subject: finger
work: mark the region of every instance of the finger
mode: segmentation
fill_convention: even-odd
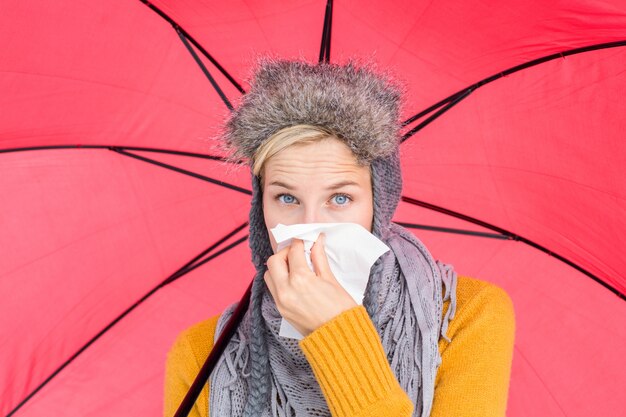
[[[325,236],[322,232],[314,244],[311,251],[311,260],[317,275],[323,278],[334,277],[331,270],[326,254],[324,245],[325,241]]]
[[[287,255],[289,248],[287,247],[278,252],[274,255],[270,256],[267,261],[268,272],[271,276],[275,289],[280,290],[287,282],[289,274],[289,270],[287,262]]]
[[[287,246],[283,248],[275,254],[271,256],[277,257],[276,258],[276,259],[280,259],[284,261],[285,262],[287,262],[288,253],[290,248],[291,247]]]
[[[304,242],[300,239],[293,238],[288,255],[289,271],[292,273],[296,271],[310,271],[310,268],[308,266],[304,252]]]
[[[269,257],[267,262],[268,268],[270,263],[287,263],[287,259],[289,248],[290,247],[284,247],[284,248]]]

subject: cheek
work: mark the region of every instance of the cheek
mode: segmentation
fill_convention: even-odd
[[[360,220],[359,223],[361,225],[365,228],[370,232],[372,231],[373,219],[373,204],[370,200],[369,204],[368,204],[361,208],[359,215]]]
[[[344,212],[331,211],[330,215],[335,218],[329,220],[329,221],[357,223],[362,226],[371,233],[373,218],[373,206],[371,200],[369,201],[365,200],[355,204],[348,210]]]
[[[371,194],[368,194],[362,204],[358,208],[358,214],[356,214],[359,219],[358,223],[368,230],[370,232],[372,231],[374,210],[373,205],[373,199]]]

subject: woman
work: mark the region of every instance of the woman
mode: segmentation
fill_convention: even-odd
[[[486,282],[456,275],[451,266],[435,261],[419,239],[390,221],[400,198],[401,182],[398,148],[401,90],[393,81],[366,66],[322,64],[267,59],[261,62],[251,83],[251,89],[226,124],[225,139],[234,158],[246,158],[250,161],[253,189],[249,239],[256,270],[249,309],[191,414],[195,416],[442,416],[504,416],[506,407],[514,338],[514,314],[511,300],[502,289]],[[310,251],[314,271],[306,266],[302,241],[295,239],[289,247],[279,251],[269,230],[277,224],[322,223],[345,222],[358,223],[391,247],[372,267],[362,305],[357,304],[339,284],[328,267],[322,236]],[[165,416],[173,415],[234,309],[235,303],[218,316],[195,325],[181,333],[167,356],[165,387]],[[282,316],[305,337],[300,341],[278,335]]]

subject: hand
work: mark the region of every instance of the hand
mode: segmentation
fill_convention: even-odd
[[[280,314],[304,336],[306,336],[323,324],[345,311],[358,305],[345,289],[338,283],[330,268],[324,249],[324,236],[322,233],[311,249],[311,260],[315,271],[311,271],[307,264],[304,252],[304,242],[299,239],[293,239],[291,246],[283,249],[277,253],[269,257],[267,263],[268,269],[264,275],[264,279],[273,297]]]

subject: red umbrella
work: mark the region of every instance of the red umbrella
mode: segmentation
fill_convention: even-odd
[[[408,83],[406,139],[402,146],[405,196],[394,220],[411,227],[438,259],[453,264],[459,273],[494,282],[510,293],[518,322],[507,415],[614,415],[623,407],[626,331],[626,241],[625,121],[626,3],[616,0],[464,2],[460,0],[404,2],[203,2],[170,2],[4,2],[0,16],[0,153],[0,188],[3,198],[0,220],[0,343],[0,414],[18,416],[161,415],[165,354],[177,334],[187,326],[216,314],[242,295],[254,272],[245,240],[250,185],[247,170],[222,163],[217,147],[219,122],[246,89],[245,80],[257,53],[341,62],[352,56],[372,56]]]

